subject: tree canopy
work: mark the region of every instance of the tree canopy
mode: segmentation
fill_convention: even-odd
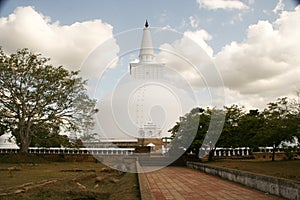
[[[93,126],[92,115],[98,110],[95,110],[95,101],[89,98],[85,87],[86,83],[82,78],[78,76],[78,71],[68,71],[63,66],[55,67],[48,63],[50,59],[43,57],[39,54],[32,53],[28,49],[24,48],[10,55],[5,54],[0,48],[0,125],[0,135],[7,131],[11,131],[16,138],[22,152],[27,152],[32,139],[40,134],[41,130],[50,134],[57,134],[63,130],[80,132],[88,129]]]
[[[299,116],[300,110],[298,101],[291,101],[289,102],[287,98],[280,98],[274,102],[270,102],[265,109],[261,113],[258,109],[245,112],[243,107],[240,107],[236,105],[228,106],[230,107],[224,106],[224,112],[226,113],[224,126],[216,144],[217,147],[250,147],[255,149],[260,146],[273,146],[273,156],[276,149],[283,141],[292,141],[294,137],[299,138]],[[205,136],[209,131],[209,126],[211,126],[211,119],[212,115],[211,109],[194,108],[188,113],[184,117],[180,117],[180,121],[175,123],[174,127],[169,130],[174,138],[172,148],[178,148],[178,144],[184,144],[187,150],[187,151],[194,150],[197,154],[204,141]],[[189,146],[187,147],[186,141],[191,141]],[[194,137],[192,141],[191,140],[192,135]],[[213,122],[216,123],[217,119]],[[212,144],[214,142],[212,138]]]
[[[171,149],[172,152],[177,152],[178,150],[176,149],[183,149],[189,151],[194,150],[197,155],[199,150],[201,146],[207,133],[209,128],[209,124],[211,117],[211,110],[209,109],[205,110],[202,108],[195,108],[185,115],[186,116],[180,117],[180,122],[176,122],[175,126],[169,130],[173,138]]]

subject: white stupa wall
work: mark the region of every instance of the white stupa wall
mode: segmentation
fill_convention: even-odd
[[[131,62],[130,67],[131,78],[135,80],[159,80],[163,78],[164,72],[164,66],[163,64],[151,63],[132,63]]]
[[[4,134],[0,136],[0,148],[5,149],[19,149],[18,145],[16,144],[16,140],[14,136],[11,136],[13,135],[9,132],[8,132],[4,133]]]

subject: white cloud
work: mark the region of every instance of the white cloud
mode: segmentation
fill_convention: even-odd
[[[276,6],[272,11],[275,13],[278,13],[284,10],[285,4],[284,5],[283,0],[278,0],[278,2]]]
[[[218,9],[236,9],[241,10],[250,8],[245,4],[239,0],[197,0],[197,4],[198,3],[200,8],[213,9],[211,10]]]
[[[211,58],[213,55],[213,49],[205,42],[212,39],[212,36],[206,31],[202,29],[201,29],[194,32],[190,31],[187,31],[184,33],[184,37],[188,37],[189,38],[199,45]]]
[[[171,45],[163,45],[162,47],[185,57],[193,64],[200,67],[201,72],[204,76],[204,80],[200,78],[194,68],[191,68],[188,63],[184,61],[175,55],[164,53],[159,53],[158,58],[168,65],[173,67],[177,71],[192,85],[196,87],[204,87],[207,81],[209,86],[224,87],[220,81],[214,84],[209,70],[214,70],[206,67],[213,67],[215,66],[203,64],[209,62],[202,52],[199,51],[199,46],[204,50],[215,63],[223,79],[227,95],[227,103],[230,104],[234,103],[247,106],[245,108],[264,108],[268,102],[276,100],[276,98],[286,96],[294,96],[296,91],[300,89],[300,25],[300,5],[293,11],[283,11],[275,22],[271,23],[268,21],[260,21],[255,24],[249,26],[247,30],[247,35],[244,41],[238,43],[234,41],[227,45],[218,53],[214,54],[212,48],[206,43],[213,37],[204,30],[192,31],[186,31],[181,39]]]
[[[193,16],[190,16],[189,18],[190,24],[193,28],[197,28],[199,23],[197,19]]]
[[[35,52],[40,52],[43,56],[50,57],[54,65],[63,65],[72,70],[79,70],[80,65],[92,50],[108,39],[113,37],[112,31],[113,27],[99,20],[79,22],[69,25],[60,25],[59,22],[51,22],[51,19],[38,12],[32,7],[17,7],[14,12],[7,17],[0,18],[0,42],[4,50],[8,53],[14,52],[18,49],[26,47]],[[102,57],[98,59],[97,63],[102,63],[103,65],[115,57],[119,47],[112,41],[109,46],[109,52],[103,52]],[[85,75],[89,75],[96,72],[92,71],[85,71]]]
[[[205,62],[210,62],[208,61],[213,55],[213,49],[205,42],[212,39],[212,37],[206,30],[201,29],[194,32],[192,31],[186,31],[181,39],[176,41],[172,44],[164,44],[159,47],[161,51],[157,56],[156,61],[161,62],[173,67],[177,70],[186,74],[187,75],[194,76],[195,72],[189,67],[186,66],[191,64],[189,63],[196,64],[205,64]],[[183,57],[186,59],[188,60],[184,60]]]
[[[210,34],[204,30],[198,30],[194,32],[192,31],[186,31],[181,39],[177,40],[171,44],[164,44],[159,47],[160,51],[156,58],[158,62],[165,63],[168,68],[175,70],[177,74],[174,75],[172,73],[172,80],[178,83],[180,80],[184,80],[192,87],[199,87],[197,88],[220,86],[220,78],[218,83],[218,74],[215,70],[214,64],[212,61],[213,49],[205,42],[213,38]],[[180,76],[176,79],[176,75]],[[168,71],[167,75],[171,74]]]
[[[222,49],[222,51],[215,55],[215,61],[221,72],[226,87],[239,92],[245,95],[258,95],[262,97],[276,97],[294,94],[296,90],[300,88],[300,38],[300,6],[293,11],[289,12],[285,11],[280,15],[279,19],[272,24],[267,21],[260,21],[256,24],[249,26],[247,37],[242,43],[233,42]]]
[[[230,89],[229,88],[225,88],[226,100],[226,106],[229,106],[235,104],[241,106],[243,106],[246,111],[250,110],[251,109],[257,109],[261,110],[265,108],[267,104],[268,103],[273,101],[277,98],[265,96],[264,97],[258,94],[241,94],[239,91]]]

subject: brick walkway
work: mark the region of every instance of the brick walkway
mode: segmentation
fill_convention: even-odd
[[[145,175],[148,181],[153,198],[157,200],[171,199],[184,200],[195,200],[199,199],[208,200],[216,199],[225,200],[247,200],[245,199],[253,200],[257,200],[280,199],[278,197],[266,194],[262,192],[255,190],[249,188],[235,183],[224,180],[220,178],[197,171],[192,169],[180,167],[166,167],[159,170],[151,172],[145,173]],[[147,167],[143,167],[144,169]]]

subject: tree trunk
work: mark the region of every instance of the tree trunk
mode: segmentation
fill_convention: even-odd
[[[20,145],[20,152],[23,153],[28,153],[28,151],[31,141],[31,139],[30,135],[29,130],[25,130],[27,131],[21,131],[23,132],[20,131],[21,138]]]
[[[208,157],[208,161],[212,161],[213,159],[213,150],[210,150],[209,153]]]
[[[209,152],[208,162],[209,161],[213,161],[214,153],[216,148],[212,148]]]
[[[276,147],[274,144],[273,148],[272,157],[272,161],[276,160],[275,159],[275,155]]]
[[[30,143],[28,140],[23,140],[21,141],[20,152],[23,153],[28,153],[28,151]]]

